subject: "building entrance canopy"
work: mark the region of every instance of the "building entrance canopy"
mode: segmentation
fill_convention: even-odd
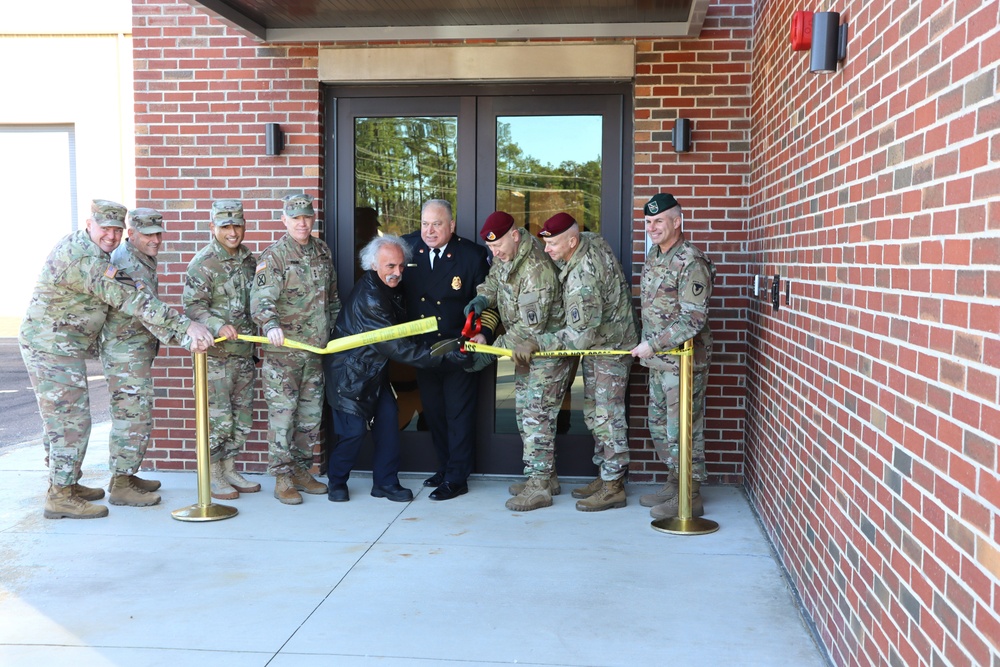
[[[710,0],[607,0],[603,2],[581,3],[570,0],[538,4],[533,0],[470,0],[460,3],[443,0],[415,4],[407,0],[301,0],[291,3],[280,0],[186,0],[191,4],[224,20],[254,39],[269,42],[355,41],[410,39],[504,39],[582,37],[696,37],[700,32]]]

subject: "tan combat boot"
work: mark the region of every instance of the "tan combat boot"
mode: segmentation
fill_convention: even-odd
[[[219,460],[210,463],[210,475],[211,497],[216,499],[225,500],[230,500],[238,498],[239,494],[238,490],[229,484],[225,477],[223,462]]]
[[[679,495],[675,495],[672,499],[655,506],[651,509],[650,514],[654,519],[670,518],[678,516],[678,511]],[[702,499],[700,495],[700,482],[696,481],[692,481],[691,492],[691,517],[699,517],[704,515],[704,508]]]
[[[327,485],[317,480],[306,470],[298,468],[294,468],[291,474],[292,483],[297,490],[310,494],[325,494],[329,491]]]
[[[553,473],[548,482],[549,484],[549,491],[552,496],[560,495],[561,491],[561,487],[560,482],[556,473]],[[526,482],[521,482],[519,483],[515,483],[509,486],[508,490],[511,496],[517,496],[523,491],[526,485]]]
[[[507,500],[504,506],[513,511],[529,511],[545,507],[552,506],[553,502],[549,488],[550,484],[550,479],[532,477],[527,480],[522,491],[517,495]]]
[[[105,495],[105,491],[101,488],[88,487],[78,483],[72,485],[73,495],[85,501],[94,501],[102,499]]]
[[[582,499],[587,498],[598,492],[604,485],[603,481],[599,476],[585,486],[574,489],[571,494],[573,498]]]
[[[113,475],[109,487],[110,494],[108,502],[115,505],[133,506],[138,507],[157,505],[161,499],[158,493],[143,490],[132,484],[131,475]]]
[[[44,512],[44,517],[48,519],[58,519],[65,518],[78,519],[99,518],[108,516],[108,507],[93,504],[81,498],[73,493],[73,485],[67,486],[50,485],[46,497]]]
[[[590,496],[576,502],[576,509],[580,511],[591,512],[625,507],[627,503],[623,480],[619,479],[601,483],[601,488]]]
[[[130,480],[132,485],[139,490],[148,492],[157,491],[161,486],[161,482],[157,480],[149,480],[143,479],[135,475],[130,475]]]
[[[662,488],[653,493],[640,495],[640,505],[646,507],[653,507],[664,503],[676,499],[678,492],[678,478],[675,471],[670,471],[668,475],[668,479]]]
[[[277,475],[275,488],[274,497],[284,504],[297,505],[303,502],[302,497],[297,489],[296,489],[290,474],[286,473]]]
[[[240,493],[254,493],[261,491],[261,485],[250,481],[235,470],[235,458],[227,458],[222,460],[223,468],[223,475],[226,482]]]

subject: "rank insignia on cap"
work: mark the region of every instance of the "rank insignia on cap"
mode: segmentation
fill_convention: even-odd
[[[654,215],[658,213],[659,210],[657,201],[650,201],[646,207],[648,209],[649,213]]]
[[[494,241],[496,240],[496,236],[494,232],[489,232],[487,235],[486,240],[490,241]]]
[[[255,273],[259,273],[264,270],[265,270],[267,266],[267,262],[261,262],[257,265]]]
[[[462,286],[462,279],[458,276],[454,276],[451,283],[452,290],[460,290]]]
[[[110,264],[104,274],[106,278],[114,279],[118,272],[118,269],[112,264]]]

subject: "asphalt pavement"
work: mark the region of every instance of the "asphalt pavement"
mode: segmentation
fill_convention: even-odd
[[[41,439],[41,422],[34,393],[22,360],[16,338],[0,338],[0,412],[5,416],[0,422],[0,451],[13,446]],[[90,359],[87,363],[90,390],[92,419],[95,424],[110,420],[107,385],[99,361]]]

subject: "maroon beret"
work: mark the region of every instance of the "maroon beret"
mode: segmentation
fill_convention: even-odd
[[[485,241],[495,241],[505,235],[514,225],[515,221],[513,217],[507,213],[502,211],[496,211],[487,217],[480,232],[481,238]]]
[[[539,234],[540,237],[547,238],[561,234],[577,223],[571,215],[564,212],[560,212],[549,218],[545,223]]]

